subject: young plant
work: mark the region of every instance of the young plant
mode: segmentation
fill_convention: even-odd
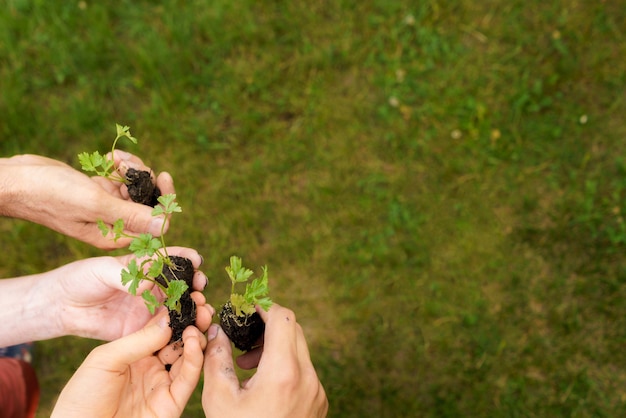
[[[115,168],[114,161],[114,156],[117,144],[120,139],[125,138],[137,145],[138,140],[130,134],[130,127],[116,124],[116,130],[117,134],[112,144],[110,156],[101,154],[97,151],[91,153],[85,152],[78,154],[78,158],[82,168],[86,172],[90,172],[113,181],[121,182],[127,185],[130,198],[135,202],[154,207],[158,204],[158,198],[161,194],[160,190],[154,183],[150,172],[131,168],[127,170],[124,176]]]
[[[263,267],[261,276],[249,281],[253,274],[252,270],[243,267],[241,258],[232,255],[229,265],[225,269],[231,281],[231,292],[229,300],[222,307],[219,316],[222,328],[237,348],[243,351],[248,351],[252,349],[263,334],[266,325],[256,311],[256,304],[266,311],[272,306],[272,301],[269,296],[268,277],[267,265]],[[245,284],[244,292],[236,292],[236,287]]]
[[[129,292],[135,296],[142,281],[150,281],[160,288],[165,297],[162,302],[149,290],[144,290],[141,295],[149,311],[153,314],[159,306],[163,305],[168,309],[170,317],[170,325],[173,331],[172,342],[180,339],[185,328],[195,322],[196,314],[196,307],[190,295],[194,271],[191,261],[182,257],[168,255],[164,235],[165,221],[162,226],[160,238],[156,238],[148,233],[137,235],[132,235],[125,232],[123,219],[119,219],[110,227],[100,220],[97,224],[104,236],[111,234],[116,242],[119,238],[131,238],[129,248],[136,258],[131,260],[126,269],[122,270],[121,280],[124,285],[129,285]],[[175,200],[176,195],[170,194],[158,197],[160,205],[155,207],[152,212],[153,216],[163,215],[167,218],[183,210]]]
[[[83,152],[78,155],[79,161],[83,170],[87,172],[94,172],[96,175],[107,178],[114,181],[125,182],[125,178],[120,175],[114,168],[114,155],[117,143],[122,138],[126,138],[135,144],[137,144],[138,140],[130,134],[130,127],[116,124],[117,135],[113,142],[110,159],[105,155],[101,155],[98,151],[92,152],[94,153]]]

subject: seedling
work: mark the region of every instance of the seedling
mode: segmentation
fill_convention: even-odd
[[[116,124],[117,135],[113,142],[111,150],[111,156],[110,160],[106,155],[101,155],[100,152],[96,151],[92,153],[83,152],[78,155],[79,161],[83,170],[87,172],[94,172],[96,175],[104,177],[114,181],[125,182],[127,180],[114,169],[114,155],[117,143],[122,138],[126,138],[135,144],[137,144],[138,140],[130,134],[130,127]]]
[[[224,304],[219,314],[221,327],[239,350],[246,351],[251,350],[264,332],[265,325],[256,311],[256,304],[266,311],[272,306],[272,301],[269,296],[268,277],[267,265],[262,268],[262,275],[250,281],[253,271],[243,267],[241,258],[232,255],[229,265],[225,269],[231,281],[231,292],[229,300]],[[236,291],[236,287],[245,284],[245,289],[243,293]]]
[[[149,311],[153,314],[160,305],[166,306],[170,314],[170,325],[173,330],[172,341],[179,340],[185,327],[195,322],[195,304],[190,296],[190,290],[194,273],[191,261],[182,257],[168,255],[165,240],[165,221],[162,227],[160,237],[156,238],[148,233],[132,235],[125,232],[123,219],[119,219],[110,227],[100,220],[97,225],[104,236],[111,235],[115,241],[121,238],[130,238],[131,242],[128,247],[135,256],[121,274],[121,280],[124,285],[129,285],[129,292],[136,296],[139,285],[145,280],[152,282],[161,289],[166,298],[162,302],[149,290],[144,290],[141,295]],[[169,194],[158,197],[158,205],[152,211],[153,216],[165,215],[166,219],[183,210],[175,200],[176,194]]]
[[[117,144],[120,139],[125,138],[137,145],[138,141],[130,132],[130,127],[116,124],[116,136],[112,144],[110,156],[100,154],[99,150],[91,153],[83,152],[78,155],[79,161],[83,170],[111,180],[123,183],[127,185],[130,198],[135,202],[154,207],[158,204],[158,198],[161,194],[160,190],[153,182],[152,177],[150,172],[129,168],[124,176],[114,167],[114,156]]]

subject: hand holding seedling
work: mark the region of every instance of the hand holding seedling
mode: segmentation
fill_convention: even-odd
[[[92,178],[60,161],[36,155],[21,155],[0,160],[0,215],[18,218],[37,223],[63,234],[103,249],[121,248],[128,245],[129,240],[123,239],[116,242],[102,236],[97,227],[97,221],[102,220],[107,223],[112,223],[119,218],[124,219],[126,230],[131,233],[141,233],[148,232],[158,237],[163,229],[163,218],[153,218],[150,207],[135,203],[124,198],[123,184],[99,177]],[[174,185],[168,173],[162,173],[156,178],[163,193],[174,194]],[[119,159],[118,165],[141,165],[140,160],[126,153],[116,152],[116,159]]]
[[[110,417],[134,417],[157,416],[166,418],[171,417],[180,417],[188,400],[198,383],[203,362],[203,350],[206,346],[206,338],[196,327],[188,327],[183,334],[183,353],[167,371],[158,355],[153,354],[164,346],[170,338],[171,332],[167,324],[167,316],[163,312],[144,328],[126,337],[98,347],[91,352],[61,392],[51,417],[91,417],[95,416]]]
[[[248,351],[252,349],[263,334],[264,324],[256,310],[256,306],[260,306],[264,311],[272,307],[272,301],[269,297],[268,274],[267,266],[263,267],[261,276],[250,281],[253,271],[244,267],[241,258],[233,255],[230,259],[230,265],[225,268],[231,282],[231,292],[229,300],[223,305],[219,312],[220,324],[224,331],[237,348],[243,351]]]
[[[160,238],[156,238],[150,234],[131,235],[125,232],[123,220],[119,219],[110,227],[103,222],[99,222],[99,228],[104,236],[110,236],[116,241],[122,238],[132,239],[128,248],[138,257],[130,261],[127,267],[121,273],[121,283],[129,287],[129,291],[132,295],[141,294],[150,313],[154,314],[155,310],[161,305],[166,306],[170,314],[170,325],[173,331],[172,341],[181,340],[183,331],[186,327],[195,323],[196,317],[196,305],[191,297],[190,291],[193,278],[193,266],[191,261],[183,257],[173,256],[168,253],[165,241],[164,231],[161,231]],[[170,194],[157,197],[157,203],[152,212],[153,216],[163,215],[167,221],[173,214],[183,211],[175,200],[177,195]],[[138,292],[139,287],[145,282],[151,283],[158,291],[148,289]]]
[[[91,153],[83,152],[77,156],[83,170],[115,183],[123,185],[121,189],[126,197],[137,203],[153,207],[157,205],[158,197],[163,194],[170,194],[174,191],[162,191],[159,186],[159,178],[155,180],[152,171],[148,168],[138,159],[126,158],[129,154],[116,150],[117,143],[123,138],[137,145],[138,140],[130,134],[130,127],[116,124],[116,136],[112,144],[111,151],[103,156],[98,150]]]
[[[143,327],[153,316],[146,307],[143,298],[129,294],[128,287],[123,285],[120,280],[121,273],[135,256],[130,254],[116,257],[97,257],[80,260],[46,272],[13,279],[0,280],[0,302],[4,308],[0,312],[0,321],[3,325],[3,331],[0,335],[0,347],[28,341],[35,341],[71,335],[109,341],[129,334]],[[201,292],[207,284],[207,277],[200,271],[201,257],[194,249],[182,247],[167,247],[168,254],[187,258],[192,262],[194,269],[191,297],[197,305],[196,327],[204,331],[208,328],[214,311]],[[154,290],[154,283],[144,281],[138,288],[139,295],[145,290]],[[22,299],[14,296],[22,294],[28,296]]]
[[[278,418],[303,417],[325,417],[328,409],[328,403],[325,393],[312,364],[304,335],[292,311],[274,303],[267,313],[262,309],[256,309],[265,323],[264,346],[244,355],[245,360],[237,362],[247,368],[257,367],[257,361],[250,361],[255,354],[258,361],[258,368],[253,376],[242,383],[238,381],[233,363],[231,343],[219,326],[215,324],[210,327],[208,334],[209,341],[205,352],[204,367],[204,384],[202,396],[203,409],[207,417],[239,417],[258,416]]]

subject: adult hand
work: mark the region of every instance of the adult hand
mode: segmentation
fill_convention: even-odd
[[[126,230],[129,234],[150,233],[154,236],[160,236],[164,217],[152,217],[152,208],[129,200],[127,187],[122,183],[96,176],[91,178],[85,174],[60,161],[36,155],[20,155],[0,160],[0,215],[9,216],[34,222],[66,235],[80,240],[102,249],[122,248],[129,244],[130,238],[123,238],[115,241],[108,237],[104,237],[97,226],[98,219],[111,225],[118,219],[123,219]],[[118,149],[115,153],[115,165],[123,175],[129,167],[149,170],[138,157]],[[163,195],[175,193],[172,177],[164,171],[155,180]],[[169,227],[166,222],[165,231]]]
[[[5,330],[0,334],[0,346],[13,345],[21,342],[47,339],[67,335],[72,335],[110,341],[132,333],[144,326],[152,317],[140,295],[144,290],[154,288],[154,283],[142,281],[135,296],[128,293],[128,289],[121,282],[121,271],[126,268],[133,255],[115,257],[95,257],[74,262],[48,272],[0,281],[0,322]],[[207,285],[207,278],[200,270],[194,273],[192,297],[197,305],[197,316],[196,325],[203,333],[209,327],[214,311],[200,291]],[[203,258],[193,249],[181,247],[167,247],[168,254],[189,258],[197,271]],[[159,289],[153,289],[158,294],[163,294]]]
[[[76,417],[145,417],[150,416],[166,418],[171,417],[180,417],[199,380],[203,359],[203,350],[206,345],[206,338],[196,327],[188,327],[183,334],[183,354],[171,366],[168,371],[155,352],[163,348],[171,336],[166,312],[162,312],[146,327],[121,339],[96,347],[88,356],[61,392],[51,416],[67,418]]]
[[[207,417],[236,417],[247,416],[279,418],[284,417],[325,417],[328,410],[328,402],[323,388],[312,365],[305,337],[292,311],[275,304],[267,312],[256,308],[266,324],[264,344],[256,373],[249,379],[240,384],[234,370],[231,343],[223,331],[215,324],[209,328],[207,348],[205,352],[204,369],[204,385],[202,397],[203,408]]]

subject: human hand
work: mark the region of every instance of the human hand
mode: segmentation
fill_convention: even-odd
[[[121,272],[134,257],[132,254],[118,257],[100,257],[77,261],[53,271],[56,281],[48,283],[49,290],[59,298],[53,305],[58,312],[57,317],[64,335],[74,335],[105,340],[112,340],[133,332],[144,326],[152,316],[141,297],[129,294],[127,287],[121,283]],[[202,291],[207,284],[208,279],[202,272],[197,270],[202,262],[202,257],[193,249],[181,247],[167,247],[167,254],[189,258],[194,267],[193,289]],[[214,312],[212,307],[206,304],[206,300],[203,294],[197,291],[190,294],[197,306],[197,316],[196,325],[203,332],[207,330]],[[151,281],[142,281],[135,294],[139,295],[146,289],[155,291],[162,300],[163,294]]]
[[[207,417],[236,417],[247,416],[279,418],[284,417],[325,417],[328,410],[328,400],[312,364],[303,332],[292,311],[274,303],[268,312],[256,309],[266,323],[264,344],[256,373],[249,379],[240,384],[234,370],[231,343],[225,334],[217,324],[210,325],[208,336],[209,341],[205,352],[204,367],[204,386],[202,396],[203,408]],[[245,361],[254,367],[250,362],[255,353],[250,352]]]
[[[96,176],[91,178],[85,174],[60,161],[36,155],[20,155],[0,160],[0,209],[0,214],[34,222],[66,235],[80,240],[102,249],[126,248],[131,238],[123,238],[116,241],[102,235],[96,221],[101,220],[107,224],[112,224],[118,219],[123,219],[127,233],[136,235],[147,232],[160,237],[164,220],[166,231],[169,225],[162,217],[152,217],[152,208],[129,200],[127,188],[125,184]],[[118,149],[115,153],[115,165],[122,175],[130,168],[149,170],[138,157]],[[155,181],[163,194],[173,194],[175,191],[172,178],[167,172],[161,172]]]
[[[203,359],[203,350],[206,346],[206,338],[196,327],[188,327],[183,334],[183,354],[171,364],[171,368],[167,370],[162,360],[155,353],[166,345],[171,335],[166,312],[161,312],[150,324],[136,332],[120,339],[97,347],[90,353],[69,381],[59,396],[51,416],[67,418],[78,417],[146,417],[151,416],[163,418],[180,417],[199,380]]]

